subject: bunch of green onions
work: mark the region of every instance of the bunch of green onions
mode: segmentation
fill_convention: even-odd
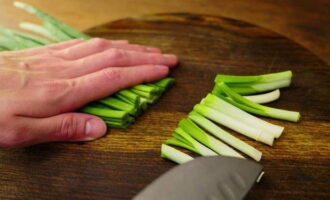
[[[140,84],[127,89],[122,90],[110,96],[89,104],[80,109],[81,112],[96,115],[103,119],[109,127],[124,128],[128,128],[134,121],[136,117],[140,115],[143,111],[147,109],[148,105],[154,103],[174,82],[173,78],[168,77],[156,82]],[[34,24],[29,22],[20,23],[20,27],[44,36],[44,39],[34,35],[25,33],[0,26],[0,51],[4,51],[17,50],[41,46],[73,39],[90,39],[91,37],[67,25],[44,12],[28,4],[20,2],[14,2],[14,6],[22,9],[38,17],[43,21],[43,25]]]
[[[215,79],[215,86],[212,92],[202,99],[200,103],[195,105],[192,111],[189,113],[188,118],[183,119],[179,122],[178,127],[172,134],[173,138],[168,139],[161,149],[161,157],[166,158],[178,163],[183,163],[194,158],[178,150],[168,146],[168,144],[187,149],[195,153],[205,156],[223,155],[244,158],[237,150],[245,154],[255,160],[260,161],[263,153],[219,127],[219,124],[255,140],[271,146],[276,138],[280,137],[284,129],[284,127],[273,124],[256,117],[252,114],[278,119],[296,122],[300,119],[300,113],[298,112],[269,107],[261,104],[271,102],[277,100],[280,96],[279,88],[287,87],[291,84],[292,72],[290,71],[253,76],[217,75]],[[241,96],[246,94],[255,94],[248,96]],[[260,94],[262,91],[267,93]]]

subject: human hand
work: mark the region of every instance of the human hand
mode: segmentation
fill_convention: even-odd
[[[161,54],[159,49],[130,44],[126,41],[112,41],[96,38],[89,40],[75,40],[32,49],[0,53],[0,92],[1,96],[0,103],[0,146],[13,148],[54,141],[87,141],[102,137],[106,132],[106,126],[100,118],[92,115],[70,112],[94,100],[105,97],[121,89],[145,82],[155,81],[166,76],[170,72],[168,68],[177,64],[177,56]]]

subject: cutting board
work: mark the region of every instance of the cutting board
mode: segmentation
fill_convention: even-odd
[[[330,71],[328,66],[313,54],[299,45],[275,33],[247,23],[226,18],[191,14],[161,14],[157,15],[130,18],[108,23],[88,30],[87,33],[93,36],[114,39],[128,39],[133,43],[158,47],[164,52],[177,54],[181,62],[172,72],[171,76],[175,77],[176,83],[157,103],[153,105],[127,130],[113,129],[104,137],[96,141],[81,143],[60,143],[44,144],[17,150],[0,150],[0,199],[129,199],[153,180],[176,164],[160,158],[160,146],[171,134],[180,119],[186,117],[188,112],[212,89],[214,76],[219,73],[243,75],[251,75],[288,70],[292,70],[294,75],[292,87],[281,90],[281,99],[268,105],[275,107],[298,111],[302,114],[301,122],[293,123],[269,119],[265,120],[286,127],[283,136],[271,147],[256,142],[230,131],[234,135],[254,146],[263,152],[262,164],[266,173],[262,181],[253,188],[247,199],[300,199],[330,199],[329,187],[330,179],[329,169],[330,161],[330,122],[330,89]]]

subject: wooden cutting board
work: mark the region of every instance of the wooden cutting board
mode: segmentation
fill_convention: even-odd
[[[89,143],[56,143],[39,145],[28,148],[15,150],[0,150],[0,199],[130,199],[139,191],[165,171],[176,165],[160,158],[160,146],[165,139],[169,138],[181,118],[185,117],[192,107],[212,89],[214,76],[218,73],[250,75],[289,70],[293,71],[293,85],[289,88],[283,89],[279,100],[270,104],[270,106],[302,112],[302,118],[299,124],[270,119],[266,120],[286,127],[283,136],[271,147],[256,142],[232,132],[236,136],[243,139],[263,152],[262,164],[266,173],[263,180],[252,189],[247,199],[329,199],[330,166],[330,113],[330,71],[327,65],[307,50],[286,38],[259,27],[239,21],[220,17],[204,16],[189,14],[163,14],[125,19],[113,22],[88,30],[87,33],[94,36],[112,39],[128,39],[133,43],[159,47],[164,52],[177,54],[180,59],[180,65],[171,72],[176,79],[176,85],[143,115],[127,130],[112,129],[104,138]]]

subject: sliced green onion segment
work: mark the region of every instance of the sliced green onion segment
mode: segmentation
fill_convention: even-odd
[[[214,151],[221,155],[228,156],[244,158],[243,156],[233,149],[227,145],[216,139],[212,136],[206,133],[201,129],[192,121],[189,119],[182,119],[179,123],[179,127],[190,135],[198,141],[200,142]]]
[[[221,140],[225,142],[235,148],[246,154],[257,161],[260,161],[262,156],[262,152],[261,152],[250,145],[239,139],[230,134],[229,133],[222,129],[211,121],[194,111],[193,111],[189,113],[189,118],[201,127],[208,131]]]
[[[161,149],[161,157],[164,158],[168,159],[176,163],[181,164],[182,164],[189,161],[193,160],[193,157],[189,156],[189,155],[178,150],[165,144],[162,144]]]
[[[226,101],[227,99],[222,96],[219,96],[223,98],[220,98],[212,94],[208,94],[206,98],[204,98],[201,102],[201,104],[205,105],[217,110],[218,111],[238,120],[247,125],[250,125],[254,127],[262,130],[267,133],[272,134],[276,138],[280,137],[284,129],[284,127],[272,124],[256,117],[238,108],[227,102]]]
[[[210,107],[200,104],[198,104],[194,106],[194,110],[203,116],[213,121],[223,125],[229,128],[246,136],[254,139],[258,141],[262,142],[271,146],[272,145],[274,140],[274,136],[271,134],[266,133],[261,130],[254,127],[246,124],[238,120],[220,112]]]
[[[245,96],[243,97],[255,103],[262,104],[269,103],[274,101],[278,99],[279,99],[280,95],[280,91],[281,90],[277,89],[276,90],[266,93],[254,95]]]
[[[176,134],[173,134],[174,137],[182,142],[183,142],[188,145],[194,148],[198,154],[205,156],[212,156],[219,155],[210,149],[206,147],[200,143],[188,134],[187,132],[180,128],[177,128],[175,131],[175,133],[179,134],[180,136],[184,138],[184,140],[180,139],[181,138],[176,137]]]
[[[274,108],[262,105],[255,103],[243,97],[239,94],[234,91],[230,88],[223,82],[219,82],[221,83],[217,83],[217,85],[226,95],[230,97],[229,102],[238,107],[249,112],[260,115],[268,117],[290,121],[295,122],[299,121],[300,117],[300,113],[298,112]],[[217,96],[222,96],[218,94]],[[231,102],[236,102],[234,103]],[[250,107],[248,108],[245,107]]]

